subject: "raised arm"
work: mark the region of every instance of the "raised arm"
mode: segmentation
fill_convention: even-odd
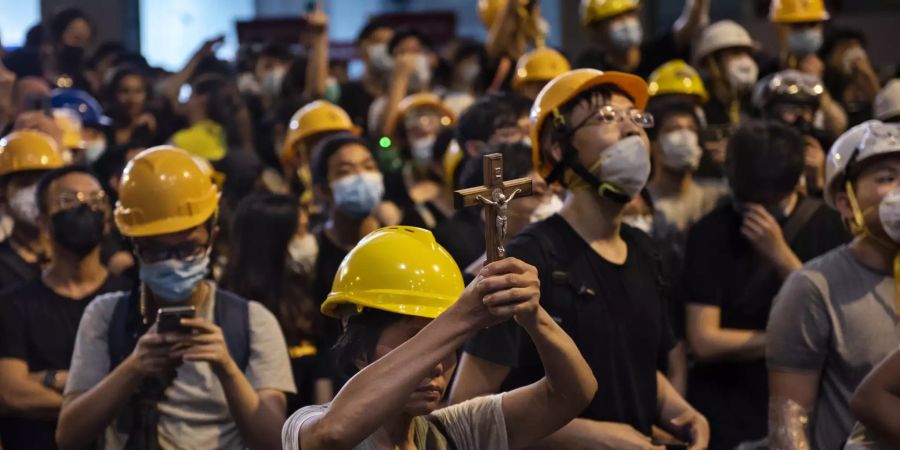
[[[181,86],[189,81],[198,66],[203,59],[213,54],[215,48],[224,41],[224,36],[219,36],[212,39],[205,41],[202,45],[191,57],[182,69],[178,72],[171,75],[163,81],[163,87],[162,91],[164,96],[173,106],[178,104],[178,96]]]
[[[399,104],[407,95],[409,84],[409,80],[415,69],[417,54],[400,54],[396,57],[384,108],[377,119],[378,123],[377,129],[381,136],[394,137],[399,117]]]
[[[699,30],[708,25],[710,20],[709,16],[710,0],[686,0],[681,14],[673,25],[673,35],[676,45],[679,49],[683,49],[690,45]]]
[[[870,373],[856,391],[851,401],[851,409],[853,413],[863,424],[880,438],[890,447],[900,447],[900,350],[897,350]]]
[[[452,353],[479,329],[509,317],[512,313],[503,308],[493,313],[482,301],[484,294],[492,293],[487,287],[511,292],[505,299],[513,303],[534,300],[533,281],[527,276],[509,272],[507,268],[510,260],[503,260],[493,265],[498,272],[488,272],[486,276],[479,275],[466,289],[457,302],[410,339],[381,358],[365,367],[344,386],[324,413],[303,422],[298,431],[289,419],[283,432],[284,447],[288,449],[301,448],[305,450],[327,449],[331,450],[352,449],[382,425],[384,419],[399,410],[419,383],[444,359]],[[492,277],[501,279],[486,286],[480,282]]]
[[[322,2],[317,0],[315,9],[305,17],[307,24],[312,30],[313,35],[310,47],[309,58],[307,62],[306,84],[304,88],[304,99],[311,100],[321,98],[325,93],[328,74],[329,51],[328,42],[328,17],[323,8]]]
[[[505,7],[498,11],[490,27],[486,48],[487,55],[493,61],[506,57],[511,58],[514,62],[525,52],[525,40],[521,28],[519,13],[520,2],[517,0],[506,1]]]

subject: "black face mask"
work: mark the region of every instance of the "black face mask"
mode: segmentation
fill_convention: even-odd
[[[59,69],[61,73],[74,74],[79,73],[83,68],[84,56],[85,52],[84,48],[72,46],[64,45],[59,49],[58,58]]]
[[[95,211],[85,204],[81,206],[60,211],[51,216],[53,231],[53,239],[65,248],[80,257],[84,257],[99,245],[104,236],[105,222],[105,214],[101,211]]]

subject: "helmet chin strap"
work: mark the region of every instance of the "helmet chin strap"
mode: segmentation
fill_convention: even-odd
[[[845,184],[853,215],[851,230],[854,234],[863,234],[884,247],[895,251],[892,267],[895,289],[895,315],[900,318],[900,244],[895,243],[884,239],[872,233],[865,224],[863,212],[859,206],[852,183],[848,180]]]

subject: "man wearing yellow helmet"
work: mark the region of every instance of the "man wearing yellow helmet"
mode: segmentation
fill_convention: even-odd
[[[408,227],[388,227],[369,234],[345,258],[322,309],[323,313],[344,319],[345,329],[337,347],[338,359],[346,370],[357,373],[342,389],[330,404],[306,407],[293,414],[285,424],[281,436],[284,450],[399,448],[429,450],[522,449],[554,431],[582,410],[596,391],[597,382],[573,342],[540,305],[539,277],[535,269],[512,257],[487,265],[465,291],[458,266],[427,230]],[[505,321],[521,328],[529,335],[540,356],[545,375],[526,387],[438,409],[456,365],[456,351],[466,340],[484,327]]]
[[[684,57],[689,50],[694,33],[709,21],[709,0],[686,0],[680,17],[672,24],[672,29],[653,39],[646,39],[639,17],[639,0],[582,0],[580,13],[582,25],[587,29],[591,41],[596,47],[584,52],[576,61],[576,66],[636,73],[644,77],[665,61],[678,57]]]
[[[705,449],[710,431],[704,417],[684,401],[658,369],[674,345],[667,309],[667,293],[655,248],[646,234],[622,223],[626,204],[642,190],[650,173],[649,144],[644,128],[654,125],[652,117],[643,112],[648,96],[647,84],[635,75],[582,68],[561,74],[544,87],[532,107],[533,167],[550,182],[562,182],[569,190],[560,212],[523,230],[507,247],[507,253],[537,267],[541,277],[542,305],[576,341],[598,379],[605,380],[590,406],[576,419],[543,443],[548,448],[572,448],[580,444],[587,448],[648,448],[653,425],[664,427],[695,449]],[[480,333],[467,345],[450,400],[454,402],[523,385],[541,377],[534,350],[522,340],[518,330],[503,323]]]
[[[795,69],[803,71],[821,78],[824,74],[825,66],[817,54],[824,41],[824,24],[830,19],[830,15],[826,8],[824,0],[773,0],[770,5],[769,20],[776,28],[778,40],[780,48],[776,66],[771,70],[790,69]]]
[[[49,170],[59,168],[64,165],[57,143],[52,137],[39,131],[24,130],[11,133],[0,141],[0,192],[6,212],[13,220],[12,229],[8,238],[0,244],[0,288],[4,288],[22,281],[34,279],[40,276],[42,265],[48,261],[50,254],[37,222],[39,214],[35,194],[37,183],[42,174]]]
[[[232,449],[277,447],[278,430],[285,413],[285,392],[294,392],[287,351],[277,320],[264,306],[218,288],[207,276],[212,244],[217,232],[215,224],[219,201],[219,191],[187,152],[171,147],[155,147],[138,154],[124,169],[114,219],[122,234],[131,238],[140,267],[140,286],[129,292],[119,292],[97,299],[88,306],[80,323],[56,438],[62,448],[84,448],[102,436],[102,448],[163,448]]]

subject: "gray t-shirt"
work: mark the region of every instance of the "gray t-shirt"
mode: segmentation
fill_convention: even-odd
[[[418,417],[414,419],[416,447],[421,450],[426,450],[426,442],[434,442],[434,448],[428,447],[427,450],[446,450],[446,439],[453,443],[457,450],[508,450],[509,446],[505,420],[502,409],[502,394],[477,398],[432,412],[428,417]],[[299,442],[300,430],[304,422],[314,417],[324,414],[329,405],[315,405],[302,408],[293,414],[285,423],[282,432],[282,444],[284,450],[299,450]],[[354,450],[372,450],[376,449],[374,436],[370,436],[354,448]],[[437,439],[427,440],[428,434],[437,434]],[[440,428],[435,426],[434,422],[439,423]]]
[[[767,362],[769,368],[784,371],[820,373],[821,378],[819,391],[809,430],[811,448],[826,450],[840,449],[850,434],[855,421],[849,409],[849,401],[855,389],[872,369],[900,345],[900,324],[896,315],[894,278],[864,267],[853,256],[848,246],[843,245],[809,262],[787,279],[774,302],[767,329]]]
[[[186,363],[179,367],[172,385],[166,390],[164,399],[158,405],[160,416],[158,428],[159,441],[162,449],[244,449],[245,445],[229,410],[223,388],[207,362]],[[88,306],[80,322],[65,394],[83,393],[96,385],[110,372],[108,330],[113,311],[118,301],[127,299],[128,292],[118,292],[99,297]],[[250,358],[244,373],[254,390],[272,389],[290,393],[296,392],[286,346],[278,321],[262,304],[250,301],[248,311],[250,330]],[[128,436],[117,427],[117,419],[105,431],[103,449],[122,449]],[[209,298],[199,307],[197,316],[212,321],[214,312],[215,286],[210,282]]]

